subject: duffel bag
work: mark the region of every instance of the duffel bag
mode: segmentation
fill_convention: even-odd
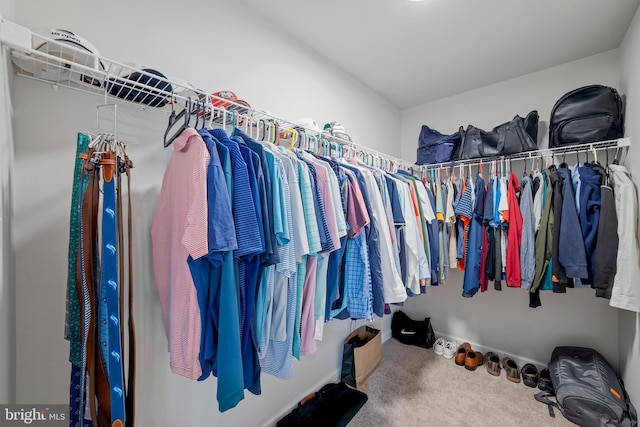
[[[495,127],[490,131],[486,131],[471,125],[469,125],[465,131],[462,126],[459,132],[461,136],[461,143],[454,156],[454,160],[463,160],[487,157],[493,157],[510,155],[528,151],[537,150],[538,123],[539,117],[537,110],[532,110],[524,119],[517,114],[513,120]]]
[[[431,348],[436,340],[435,334],[429,318],[428,317],[421,321],[412,319],[402,311],[398,310],[393,314],[391,327],[392,331],[392,336],[402,343],[409,345],[413,345],[426,348]]]
[[[442,163],[450,161],[455,150],[460,143],[461,139],[459,131],[449,135],[445,135],[436,130],[431,128],[426,125],[422,125],[418,140],[417,161],[417,165]]]

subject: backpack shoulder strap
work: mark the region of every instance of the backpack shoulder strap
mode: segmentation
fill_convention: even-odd
[[[552,393],[542,391],[534,395],[534,398],[539,402],[546,404],[548,407],[550,417],[555,418],[555,416],[554,407],[559,408],[558,402],[554,402],[549,399],[549,397],[554,396]]]

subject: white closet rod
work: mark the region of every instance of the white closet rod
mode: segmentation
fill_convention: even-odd
[[[0,23],[0,40],[3,45],[10,47],[13,61],[19,70],[17,75],[51,84],[55,88],[61,86],[104,97],[106,102],[106,98],[121,99],[128,94],[137,93],[136,100],[131,102],[146,107],[145,102],[162,99],[163,103],[157,109],[169,112],[172,105],[178,104],[184,106],[189,98],[205,104],[207,108],[205,112],[210,113],[213,107],[211,101],[219,100],[251,115],[254,120],[262,119],[278,123],[281,130],[298,127],[303,128],[308,135],[315,135],[349,148],[354,152],[367,153],[375,159],[384,159],[391,164],[406,170],[413,163],[323,132],[319,133],[313,129],[302,127],[290,121],[279,118],[265,112],[209,94],[182,81],[159,76],[132,65],[118,62],[92,53],[82,48],[34,33],[28,28],[1,18]],[[172,90],[165,90],[170,84]]]

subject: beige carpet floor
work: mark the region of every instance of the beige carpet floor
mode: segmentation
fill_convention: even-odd
[[[546,405],[539,403],[532,397],[540,390],[528,387],[521,383],[513,383],[507,380],[503,369],[499,378],[488,374],[484,365],[473,371],[469,371],[442,357],[434,354],[432,350],[402,344],[392,338],[382,345],[382,364],[370,377],[367,383],[368,401],[350,423],[348,427],[417,426],[496,426],[500,427],[523,426],[575,426],[556,411],[556,418],[549,417]]]

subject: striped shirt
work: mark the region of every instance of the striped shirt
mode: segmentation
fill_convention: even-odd
[[[207,168],[211,159],[204,143],[195,129],[186,129],[173,143],[174,151],[168,164],[164,175],[158,204],[151,228],[155,278],[162,310],[170,357],[170,368],[174,373],[193,379],[198,379],[202,373],[199,357],[201,334],[201,319],[195,287],[187,262],[189,254],[195,259],[208,254],[207,227]]]

